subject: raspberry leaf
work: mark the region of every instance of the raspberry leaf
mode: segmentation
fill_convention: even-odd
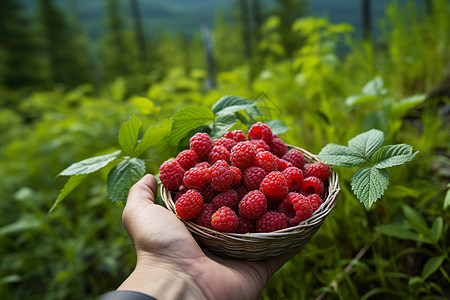
[[[69,176],[83,174],[87,174],[92,173],[104,167],[117,158],[121,152],[121,149],[112,153],[105,155],[89,158],[71,165],[57,175],[62,176]]]
[[[248,100],[244,98],[237,96],[232,96],[228,95],[221,98],[213,105],[211,109],[214,114],[217,115],[229,115],[241,110],[245,110],[250,108],[256,106],[256,103]]]
[[[129,121],[122,124],[119,130],[118,137],[119,143],[126,154],[132,154],[136,146],[139,133],[139,131],[142,125],[142,121],[135,116],[131,116]]]
[[[379,76],[378,76],[366,83],[362,90],[362,93],[366,95],[384,95],[388,92],[387,91],[384,87],[383,89],[384,84],[382,78]]]
[[[289,126],[288,128],[282,121],[278,120],[270,120],[265,122],[271,129],[273,134],[280,134],[284,133],[289,130]]]
[[[137,157],[140,155],[150,147],[155,146],[161,145],[162,141],[166,139],[170,134],[172,126],[172,120],[168,119],[158,124],[149,127],[142,138],[137,145],[134,150],[132,156]]]
[[[387,145],[382,147],[375,152],[371,160],[375,168],[382,169],[399,165],[412,160],[419,151],[412,153],[412,146],[404,144],[398,144],[396,145]]]
[[[351,150],[359,156],[368,159],[370,159],[373,154],[383,145],[384,141],[384,133],[379,130],[373,129],[358,135],[349,141],[348,144]]]
[[[205,107],[199,106],[189,106],[191,107],[186,107],[180,110],[174,115],[173,120],[172,130],[170,136],[170,143],[176,147],[182,139],[186,138],[189,133],[193,130],[203,125],[209,124],[214,120],[214,116],[213,112],[209,109]]]
[[[366,160],[362,157],[356,154],[348,147],[340,145],[334,144],[327,144],[320,152],[318,155],[319,159],[328,164],[346,167],[351,167],[358,166],[364,164]]]
[[[56,200],[51,208],[50,207],[49,213],[53,211],[59,204],[62,201],[81,183],[88,174],[79,174],[81,175],[77,175],[71,176],[59,194]]]
[[[212,124],[211,124],[213,128],[213,138],[218,138],[225,134],[232,126],[236,124],[237,120],[236,116],[233,114],[227,114],[229,115],[224,115],[218,116]]]
[[[129,189],[140,179],[144,176],[145,172],[145,163],[143,160],[136,158],[132,158],[130,159],[126,159],[120,162],[117,166],[112,169],[108,175],[107,182],[107,188],[108,196],[111,201],[115,203],[125,203],[127,198]]]
[[[353,175],[351,179],[351,187],[359,201],[365,205],[366,209],[369,209],[372,205],[375,202],[381,197],[389,184],[389,176],[386,170],[383,169],[379,169],[369,166],[358,169]]]

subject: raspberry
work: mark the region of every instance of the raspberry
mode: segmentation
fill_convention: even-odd
[[[252,220],[247,219],[240,217],[238,217],[239,225],[237,231],[237,233],[241,233],[242,234],[255,232],[255,222]]]
[[[283,159],[279,159],[281,158],[277,159],[277,165],[278,171],[282,171],[286,169],[287,168],[295,166],[291,163]]]
[[[231,139],[237,142],[238,143],[246,140],[245,134],[240,130],[232,130],[234,131],[230,131],[226,133],[225,133],[224,137],[227,138]]]
[[[175,159],[169,159],[163,163],[160,167],[159,173],[159,177],[161,182],[166,189],[170,191],[177,191],[182,183],[184,174],[185,171]]]
[[[176,160],[184,170],[188,170],[193,167],[199,162],[198,157],[195,151],[190,149],[181,152],[177,155]]]
[[[238,228],[239,224],[238,218],[235,212],[230,208],[226,206],[220,208],[212,215],[211,222],[212,225],[215,230],[225,232],[236,232]]]
[[[223,137],[220,138],[213,141],[214,145],[218,146],[222,146],[226,148],[227,148],[228,151],[232,151],[231,150],[237,143],[238,142],[234,140],[229,138]]]
[[[238,199],[240,200],[244,198],[246,194],[250,191],[249,190],[246,186],[247,185],[241,184],[236,187],[235,188],[236,193],[237,191]]]
[[[223,206],[225,206],[229,207],[233,210],[235,211],[237,210],[239,199],[238,201],[238,196],[235,190],[231,189],[228,189],[227,191],[220,193],[213,198],[212,203],[215,207],[217,209]]]
[[[208,181],[206,176],[207,170],[207,169],[200,167],[194,167],[189,170],[184,174],[183,185],[188,188],[200,190],[205,186]]]
[[[287,228],[287,219],[285,214],[273,211],[268,211],[264,214],[257,220],[256,225],[256,231],[259,232],[270,232]]]
[[[247,168],[244,172],[244,180],[246,187],[247,185],[248,190],[255,190],[259,189],[261,183],[267,174],[262,168],[258,167],[249,167],[251,168]]]
[[[213,204],[211,203],[204,203],[201,211],[198,216],[194,219],[194,222],[198,225],[212,229],[213,229],[212,225],[211,224],[211,218],[214,213],[216,210]]]
[[[301,221],[305,220],[311,216],[312,212],[312,208],[310,202],[310,200],[306,197],[298,193],[296,193],[290,192],[286,197],[286,202],[291,204],[293,209],[295,210],[295,216],[289,219],[288,221],[290,226],[297,226]]]
[[[261,150],[270,151],[270,146],[264,141],[259,139],[257,140],[251,140],[250,143],[254,146],[256,151],[259,152]]]
[[[214,146],[210,151],[208,155],[208,161],[212,164],[219,160],[225,160],[228,164],[230,161],[230,154],[226,147],[220,146]]]
[[[294,191],[298,191],[302,190],[303,178],[303,172],[299,169],[295,167],[289,167],[282,171],[282,173],[284,176],[286,180],[289,190],[289,191],[293,192]]]
[[[285,179],[281,172],[275,171],[268,174],[260,184],[260,191],[266,195],[268,201],[275,201],[283,199],[287,195],[288,191],[288,187]]]
[[[175,202],[175,206],[176,212],[179,217],[184,220],[189,220],[195,218],[201,212],[203,205],[203,200],[201,195],[198,191],[194,190],[189,190],[183,195]]]
[[[232,181],[232,185],[236,185],[240,183],[242,179],[242,174],[239,168],[235,167],[231,166],[233,167],[230,167],[230,170],[233,177]]]
[[[196,133],[190,140],[190,149],[194,150],[199,158],[205,158],[213,147],[213,143],[207,133]]]
[[[233,180],[233,176],[227,163],[223,160],[218,160],[214,165],[209,168],[207,173],[207,177],[210,182],[212,188],[217,191],[221,192],[227,190],[230,186]]]
[[[190,189],[186,188],[185,186],[183,189],[177,192],[176,193],[173,200],[175,202]]]
[[[280,158],[289,151],[286,145],[283,140],[277,137],[274,137],[270,145],[270,150],[272,153]]]
[[[310,177],[306,177],[303,181],[302,190],[307,194],[316,194],[320,196],[321,198],[324,194],[324,184],[319,178],[312,176]]]
[[[255,190],[248,193],[239,203],[239,215],[244,218],[255,220],[262,216],[267,210],[267,200],[263,193],[258,190]]]
[[[260,139],[265,141],[268,144],[272,143],[271,142],[273,137],[272,132],[269,126],[261,122],[257,122],[251,126],[248,132],[248,139],[251,140],[256,140]]]
[[[211,202],[214,197],[218,194],[218,192],[214,190],[211,186],[209,182],[204,186],[204,188],[199,191],[203,198],[204,202]]]
[[[278,205],[276,211],[283,213],[286,215],[288,223],[289,226],[290,224],[290,219],[291,219],[295,218],[296,214],[296,212],[293,208],[292,204],[288,201],[288,199],[289,193]]]
[[[315,176],[323,181],[327,180],[330,174],[330,172],[329,167],[325,164],[321,162],[317,162],[315,163],[305,164],[304,169],[304,173],[305,177]]]
[[[291,163],[296,167],[300,169],[303,169],[305,162],[304,156],[303,155],[301,151],[297,149],[291,149],[281,158]]]
[[[261,151],[256,154],[255,163],[255,165],[263,169],[267,172],[277,171],[277,163],[276,156],[270,152],[268,151]]]
[[[312,207],[312,212],[316,211],[323,202],[323,200],[316,194],[311,194],[306,197],[310,200],[310,203]]]
[[[209,167],[210,169],[210,165],[209,163],[205,161],[206,162],[202,162],[195,165],[195,167],[199,167],[208,169]]]
[[[241,142],[232,148],[230,156],[231,164],[236,167],[237,167],[242,170],[244,170],[247,168],[252,166],[254,162],[256,156],[256,152],[254,148],[251,144],[245,142]]]

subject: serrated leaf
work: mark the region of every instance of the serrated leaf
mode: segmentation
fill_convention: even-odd
[[[432,257],[425,263],[421,276],[423,280],[425,280],[431,275],[441,266],[443,262],[445,257],[443,256],[438,256],[436,257]]]
[[[361,165],[365,163],[365,158],[358,156],[348,147],[340,145],[330,143],[323,148],[318,155],[319,159],[328,164],[333,165],[347,167],[352,167]]]
[[[400,165],[412,160],[416,156],[418,152],[412,153],[412,146],[404,144],[399,144],[397,145],[387,145],[382,147],[375,152],[371,160],[374,164],[375,168],[383,169],[389,167]]]
[[[52,212],[59,204],[61,202],[82,182],[87,176],[87,174],[81,174],[79,175],[75,175],[70,177],[59,194],[56,200],[48,212]]]
[[[136,158],[132,158],[121,161],[117,166],[112,169],[108,175],[107,184],[107,188],[108,196],[111,201],[115,203],[125,203],[128,195],[129,189],[139,180],[144,176],[145,172],[145,163],[143,160]]]
[[[211,109],[214,114],[217,115],[226,115],[233,114],[238,111],[248,109],[254,106],[256,106],[256,103],[248,100],[242,97],[228,95],[221,98],[215,103]]]
[[[156,145],[169,136],[172,128],[172,119],[167,119],[160,123],[149,127],[142,138],[138,143],[134,150],[132,156],[136,157],[140,155],[149,148]]]
[[[346,98],[346,105],[350,106],[363,104],[372,103],[379,101],[379,99],[378,97],[374,95],[358,94],[357,95],[353,95]]]
[[[94,172],[104,167],[117,158],[121,154],[121,149],[112,153],[100,156],[89,158],[73,164],[58,174],[60,176],[70,176],[82,174],[89,174]]]
[[[280,134],[284,133],[290,129],[289,127],[285,125],[282,121],[278,120],[270,120],[266,122],[265,122],[271,129],[273,134]]]
[[[128,121],[122,124],[119,130],[118,139],[119,139],[119,143],[126,154],[132,154],[136,146],[140,128],[141,128],[142,122],[140,119],[133,115]]]
[[[404,225],[396,224],[384,224],[375,227],[375,231],[384,235],[399,239],[406,240],[411,240],[416,241],[422,243],[429,243],[429,241],[423,238],[419,235],[417,233],[410,231],[407,226],[406,228]]]
[[[209,109],[205,107],[197,106],[199,107],[193,106],[184,108],[179,111],[174,115],[173,120],[172,130],[170,136],[170,144],[177,146],[180,140],[184,139],[189,132],[203,125],[208,124],[214,120],[214,116],[213,112]]]
[[[236,116],[233,114],[229,114],[231,115],[224,115],[218,116],[215,120],[213,124],[213,138],[218,138],[220,137],[228,131],[232,126],[236,124],[237,120]]]
[[[368,95],[382,95],[386,94],[387,91],[383,87],[384,84],[382,78],[378,76],[366,83],[362,90],[362,93]]]
[[[389,176],[386,170],[382,169],[378,169],[373,167],[364,167],[357,170],[353,175],[351,179],[351,187],[356,196],[359,201],[365,205],[366,209],[369,209],[372,205],[375,202],[382,196],[385,190],[389,184]]]
[[[351,139],[348,143],[349,148],[355,153],[359,156],[368,159],[383,145],[384,141],[384,133],[379,130],[373,129],[358,135]]]

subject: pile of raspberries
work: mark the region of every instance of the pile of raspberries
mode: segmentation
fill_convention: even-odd
[[[162,185],[171,192],[175,203],[176,214],[183,220],[189,220],[197,224],[217,231],[235,233],[270,232],[297,225],[311,216],[316,209],[323,203],[324,191],[328,183],[329,167],[322,162],[306,163],[302,152],[296,148],[289,149],[281,138],[272,132],[269,126],[258,121],[250,127],[247,136],[240,130],[229,131],[223,137],[213,140],[205,133],[197,133],[190,140],[190,149],[180,152],[175,159],[170,159],[161,164],[159,176]]]

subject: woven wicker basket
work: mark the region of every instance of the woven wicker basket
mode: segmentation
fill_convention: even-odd
[[[340,190],[337,173],[330,166],[330,174],[323,204],[315,211],[311,217],[296,226],[268,233],[249,233],[245,234],[229,233],[220,232],[201,226],[189,221],[182,221],[200,245],[212,252],[222,257],[243,259],[250,260],[262,260],[279,255],[287,251],[303,245],[314,235],[337,202],[337,195]],[[176,215],[175,208],[171,193],[161,185],[161,196],[167,208]],[[317,157],[305,150],[300,148],[288,145],[289,148],[296,148],[302,152],[307,162],[312,162],[319,161]]]

